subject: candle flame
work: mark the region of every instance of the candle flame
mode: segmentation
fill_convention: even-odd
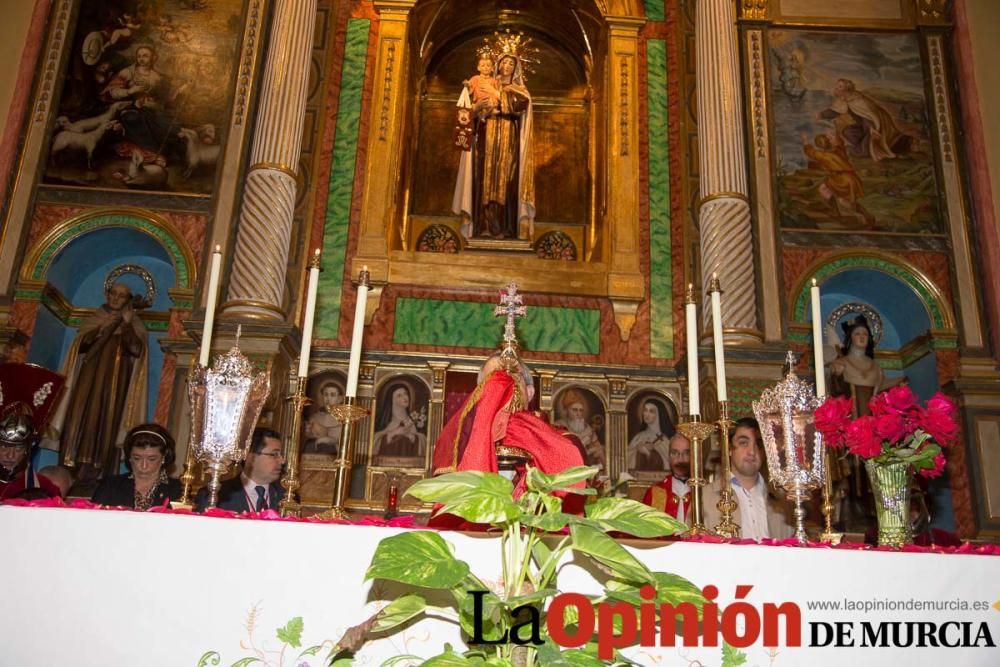
[[[214,252],[216,253],[220,253],[221,255],[221,246],[220,244],[216,244]]]
[[[811,283],[813,287],[816,287],[818,283],[817,282],[816,278],[812,278]]]

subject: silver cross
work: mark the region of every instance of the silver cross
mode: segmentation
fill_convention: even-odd
[[[515,321],[515,317],[522,317],[526,315],[526,306],[523,305],[522,298],[517,292],[518,288],[517,283],[511,282],[507,286],[500,294],[500,305],[495,307],[495,317],[506,317],[503,340],[508,348],[516,342]]]

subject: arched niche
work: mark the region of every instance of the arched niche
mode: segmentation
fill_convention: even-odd
[[[96,308],[105,303],[104,284],[107,277],[115,268],[125,265],[137,265],[147,272],[156,290],[152,306],[140,314],[148,333],[148,414],[153,415],[163,363],[163,352],[158,342],[166,333],[173,296],[186,293],[194,279],[192,255],[186,243],[165,220],[139,213],[99,211],[61,222],[29,249],[22,276],[22,286],[37,286],[40,304],[29,350],[28,361],[59,370],[82,321]],[[118,279],[135,291],[144,290],[143,279],[134,273],[126,273]]]
[[[535,170],[535,220],[532,247],[546,234],[561,233],[572,245],[576,262],[602,259],[602,226],[594,213],[602,207],[602,194],[593,187],[601,143],[596,121],[602,111],[602,79],[605,39],[596,7],[592,3],[541,5],[535,2],[504,3],[501,10],[491,5],[472,10],[468,3],[433,4],[437,11],[424,30],[411,31],[411,47],[421,57],[414,59],[414,128],[409,157],[409,190],[407,232],[398,239],[402,248],[414,247],[414,241],[431,224],[446,224],[457,231],[461,220],[451,210],[460,154],[453,144],[455,106],[464,81],[476,74],[477,51],[498,29],[524,33],[538,51],[533,57],[539,62],[525,77],[532,96],[533,123],[532,148]]]

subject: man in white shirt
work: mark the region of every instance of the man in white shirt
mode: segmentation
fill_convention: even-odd
[[[753,418],[745,418],[738,421],[729,433],[730,449],[731,487],[738,506],[733,515],[733,521],[740,526],[739,536],[744,539],[760,540],[764,538],[782,539],[794,535],[794,525],[786,504],[781,496],[770,492],[760,471],[764,461],[764,454],[759,426]],[[721,514],[717,507],[720,495],[722,479],[706,487],[702,499],[706,527],[713,531],[721,521]]]

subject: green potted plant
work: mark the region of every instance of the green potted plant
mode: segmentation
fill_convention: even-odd
[[[551,476],[529,467],[526,476],[526,492],[514,500],[512,482],[496,474],[465,471],[424,480],[410,487],[408,494],[438,506],[437,512],[455,515],[473,523],[488,525],[498,533],[503,575],[501,590],[491,590],[466,562],[457,558],[444,533],[412,530],[383,539],[378,546],[366,574],[367,579],[402,583],[408,590],[366,621],[350,629],[338,643],[331,658],[331,665],[346,665],[367,640],[391,635],[429,612],[452,619],[460,625],[467,646],[463,649],[446,644],[440,654],[426,659],[411,655],[395,657],[385,664],[421,664],[428,667],[456,665],[526,666],[633,664],[615,648],[599,645],[591,624],[589,633],[575,606],[558,605],[560,638],[573,637],[573,648],[561,647],[549,631],[550,609],[560,592],[557,582],[561,565],[572,555],[592,563],[603,578],[603,594],[586,596],[593,605],[622,603],[636,607],[645,602],[694,605],[700,621],[704,599],[699,588],[686,579],[669,573],[652,571],[608,534],[617,533],[643,538],[663,537],[686,531],[687,527],[668,515],[633,500],[614,497],[590,498],[583,516],[563,512],[562,495],[572,493],[594,496],[595,491],[581,485],[598,471],[595,467],[576,467]],[[726,646],[723,664],[738,665],[742,655]],[[439,599],[443,591],[449,609],[429,606],[429,595]],[[620,635],[620,618],[614,634]]]

